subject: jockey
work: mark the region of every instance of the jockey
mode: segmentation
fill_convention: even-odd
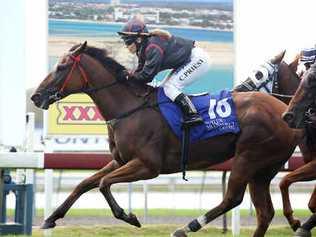
[[[303,49],[300,54],[298,69],[297,73],[300,78],[310,67],[315,61],[316,57],[316,48],[309,48],[307,49]]]
[[[196,47],[194,40],[185,39],[171,35],[169,32],[158,29],[149,32],[143,20],[134,17],[123,26],[122,30],[118,33],[123,40],[130,53],[136,54],[138,58],[138,66],[136,70],[128,76],[128,79],[136,80],[142,83],[150,83],[159,72],[168,69],[172,69],[169,75],[165,78],[161,84],[166,95],[180,107],[184,115],[184,123],[187,125],[194,125],[202,123],[203,121],[189,97],[182,92],[183,88],[198,79],[201,75],[209,70],[209,59],[207,53],[200,48]]]

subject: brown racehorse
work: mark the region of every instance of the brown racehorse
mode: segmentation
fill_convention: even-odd
[[[251,91],[255,90],[274,95],[282,101],[288,104],[298,87],[300,83],[300,80],[295,73],[297,69],[299,54],[289,65],[282,61],[285,51],[283,51],[275,57],[262,65],[250,75],[248,79],[233,89],[238,92],[242,91]],[[293,209],[292,209],[289,197],[289,186],[294,183],[311,179],[316,175],[315,171],[316,165],[316,153],[314,149],[306,145],[306,140],[304,140],[299,146],[304,159],[305,165],[283,177],[280,183],[280,187],[282,195],[283,205],[283,212],[293,230],[296,231],[299,226],[300,228],[300,221],[293,216]],[[308,204],[310,211],[315,212],[316,208],[316,187]],[[259,80],[254,77],[259,76]]]
[[[315,111],[316,107],[316,64],[313,64],[309,70],[305,73],[301,82],[285,113],[284,112],[283,118],[288,124],[291,128],[300,128],[305,130],[305,139],[311,150],[316,151],[316,115]],[[314,213],[296,232],[295,236],[307,237],[311,236],[311,229],[316,226],[316,189],[314,189],[309,205],[310,210]],[[316,179],[316,161],[314,160],[309,163],[300,169],[304,168],[304,172],[300,172],[297,176],[304,181],[310,181]]]
[[[87,93],[96,104],[104,118],[108,123],[110,134],[110,150],[113,156],[113,161],[92,176],[81,182],[64,202],[45,221],[42,228],[51,228],[55,226],[55,221],[63,217],[75,201],[85,192],[98,187],[108,203],[115,217],[140,228],[140,223],[132,213],[126,214],[115,200],[109,187],[116,183],[150,179],[159,175],[180,172],[180,142],[169,128],[157,107],[156,100],[156,90],[132,81],[120,82],[117,79],[125,68],[107,55],[105,50],[89,47],[84,43],[63,56],[55,70],[49,74],[39,86],[32,98],[36,106],[45,109],[52,103],[70,94],[81,91]],[[272,97],[263,93],[253,92],[249,93],[232,93],[241,130],[240,134],[228,134],[201,141],[191,144],[188,170],[204,170],[212,165],[219,163],[234,157],[226,194],[222,202],[217,206],[172,234],[175,237],[185,237],[190,232],[196,232],[205,225],[242,202],[247,183],[249,184],[251,197],[256,209],[258,224],[253,236],[257,237],[264,236],[274,214],[269,188],[271,180],[292,154],[296,145],[302,138],[302,131],[290,129],[280,117],[287,105]]]

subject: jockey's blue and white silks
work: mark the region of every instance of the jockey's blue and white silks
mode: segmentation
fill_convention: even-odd
[[[207,94],[199,96],[193,96],[191,99],[204,121],[204,124],[196,126],[190,128],[190,143],[195,142],[227,133],[239,133],[240,129],[237,117],[235,105],[232,99],[231,92],[223,90],[219,94],[213,95]],[[182,113],[179,107],[172,102],[165,94],[163,89],[159,88],[157,93],[159,106],[161,112],[172,130],[180,140],[182,136]]]
[[[171,71],[169,75],[161,82],[160,86],[162,86],[166,95],[173,101],[182,93],[184,88],[200,78],[210,69],[210,64],[211,64],[209,56],[203,49],[194,46],[190,57],[183,65],[178,68]]]

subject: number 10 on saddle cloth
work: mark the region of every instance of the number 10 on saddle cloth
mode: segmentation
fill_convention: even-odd
[[[190,143],[191,143],[228,133],[232,133],[236,134],[240,132],[239,123],[237,119],[236,108],[230,91],[223,90],[216,94],[206,94],[190,97],[196,107],[199,114],[202,116],[204,123],[190,128]],[[183,119],[181,110],[165,95],[163,89],[160,88],[158,92],[158,99],[159,107],[163,115],[174,134],[181,140],[182,138],[182,123]]]

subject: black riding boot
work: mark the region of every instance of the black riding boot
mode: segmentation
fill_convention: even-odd
[[[189,126],[194,125],[202,124],[203,123],[203,119],[201,117],[197,112],[197,111],[195,107],[188,96],[182,93],[176,97],[175,102],[181,109],[183,113],[184,117],[184,124]]]

